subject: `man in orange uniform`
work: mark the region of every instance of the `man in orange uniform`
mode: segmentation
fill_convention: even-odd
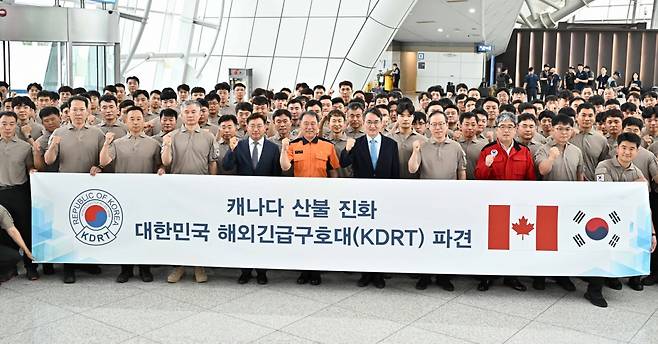
[[[333,144],[327,140],[319,137],[319,118],[318,114],[312,111],[307,111],[302,114],[300,121],[300,137],[292,141],[287,138],[281,139],[282,146],[280,158],[280,164],[283,171],[287,171],[293,167],[294,177],[338,177],[337,169],[340,168],[340,163]],[[305,284],[309,282],[312,286],[321,284],[321,276],[319,271],[303,271],[297,281],[298,284]]]

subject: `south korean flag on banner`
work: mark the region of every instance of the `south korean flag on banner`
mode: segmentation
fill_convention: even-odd
[[[573,228],[573,232],[571,236],[570,248],[595,247],[601,247],[598,245],[606,245],[611,248],[628,247],[629,241],[632,237],[637,237],[637,229],[634,223],[630,222],[628,218],[630,215],[624,214],[623,209],[599,208],[595,208],[589,207],[585,209],[575,209],[570,212],[565,213],[569,219],[569,227]],[[571,209],[563,209],[566,211]]]

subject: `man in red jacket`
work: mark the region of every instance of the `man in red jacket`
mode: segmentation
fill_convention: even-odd
[[[481,152],[475,170],[475,178],[481,180],[536,180],[534,164],[530,150],[525,146],[515,141],[517,124],[515,115],[509,112],[504,112],[497,116],[495,123],[496,131],[496,141],[492,142],[484,147]],[[504,284],[518,291],[525,291],[526,287],[515,277],[504,277]],[[487,291],[494,282],[494,276],[481,276],[477,289],[481,291]]]
[[[516,120],[515,115],[509,112],[504,112],[496,118],[496,136],[497,140],[483,147],[478,160],[475,170],[475,178],[481,180],[536,180],[536,176],[531,152],[527,147],[515,141],[516,131]]]

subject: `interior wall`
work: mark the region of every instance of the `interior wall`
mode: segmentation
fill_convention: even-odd
[[[445,88],[448,81],[455,83],[465,82],[468,86],[477,87],[481,81],[483,66],[482,55],[475,54],[473,44],[467,43],[426,43],[402,42],[394,41],[392,45],[393,53],[393,62],[399,61],[395,58],[399,55],[401,74],[400,88],[405,93],[414,93],[426,91],[427,87],[434,85],[441,85]],[[417,52],[425,52],[426,69],[418,71],[417,66]]]
[[[435,85],[441,85],[445,90],[449,81],[456,85],[460,83],[464,83],[470,87],[477,87],[482,80],[484,62],[483,55],[472,52],[424,52],[425,69],[417,70],[416,91],[424,91]]]
[[[414,51],[404,51],[400,53],[400,70],[401,74],[400,83],[400,88],[405,94],[410,93],[416,93],[417,66],[417,53]]]

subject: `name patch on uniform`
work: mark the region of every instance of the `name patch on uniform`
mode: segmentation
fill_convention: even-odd
[[[303,150],[296,150],[295,152],[294,150],[294,154],[303,154]]]

